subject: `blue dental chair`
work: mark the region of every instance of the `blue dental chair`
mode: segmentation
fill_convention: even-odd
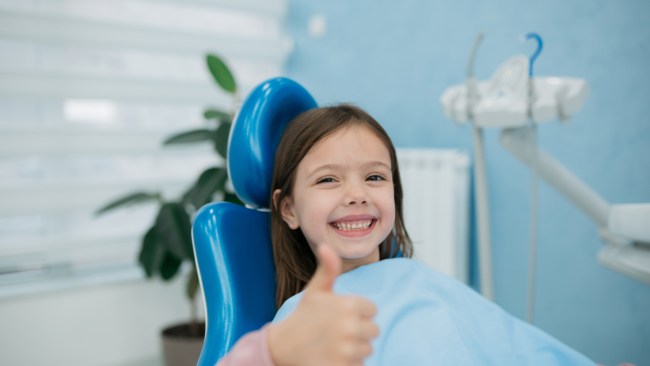
[[[225,202],[210,203],[201,208],[195,217],[192,229],[192,236],[198,270],[206,308],[206,335],[198,366],[213,365],[229,351],[240,337],[248,332],[258,329],[273,319],[275,312],[275,273],[270,234],[270,211],[271,183],[276,148],[288,122],[302,112],[317,107],[316,102],[304,88],[292,80],[284,78],[276,78],[265,82],[254,89],[245,101],[234,122],[230,133],[227,164],[231,181],[239,198],[246,203],[246,207]]]

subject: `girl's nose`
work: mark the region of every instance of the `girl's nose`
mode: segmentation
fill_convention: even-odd
[[[368,199],[366,189],[366,187],[362,184],[349,183],[346,188],[346,194],[344,200],[345,205],[368,204]]]

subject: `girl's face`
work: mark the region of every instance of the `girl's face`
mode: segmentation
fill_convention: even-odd
[[[364,264],[379,261],[379,246],[393,230],[395,219],[395,207],[390,155],[385,145],[371,130],[364,126],[354,124],[342,128],[315,144],[299,164],[296,172],[292,196],[285,198],[281,204],[280,211],[285,222],[294,230],[300,228],[312,249],[319,245],[331,245],[342,258],[344,272]]]

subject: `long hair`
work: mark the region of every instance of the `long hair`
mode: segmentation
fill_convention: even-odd
[[[395,257],[399,254],[405,257],[412,257],[412,243],[404,226],[402,204],[403,194],[395,149],[388,135],[379,123],[367,113],[358,107],[344,104],[330,107],[317,108],[302,113],[289,123],[276,151],[271,193],[279,189],[281,193],[276,197],[271,196],[271,234],[277,283],[276,294],[276,306],[280,307],[288,298],[303,290],[317,268],[316,259],[301,230],[293,230],[283,221],[280,209],[283,198],[292,196],[296,173],[299,163],[316,143],[340,129],[352,125],[360,125],[368,128],[377,135],[387,148],[390,154],[395,205],[395,219],[394,228],[391,233],[379,246],[380,259]]]

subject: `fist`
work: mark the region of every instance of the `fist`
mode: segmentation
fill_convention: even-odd
[[[319,262],[317,270],[304,291],[300,302],[293,313],[281,322],[271,325],[268,332],[270,352],[276,366],[363,365],[363,361],[372,353],[371,341],[379,335],[379,330],[373,320],[377,310],[373,303],[362,297],[337,295],[333,293],[333,285],[341,270],[341,260],[331,248],[325,245],[319,245],[316,254]]]

